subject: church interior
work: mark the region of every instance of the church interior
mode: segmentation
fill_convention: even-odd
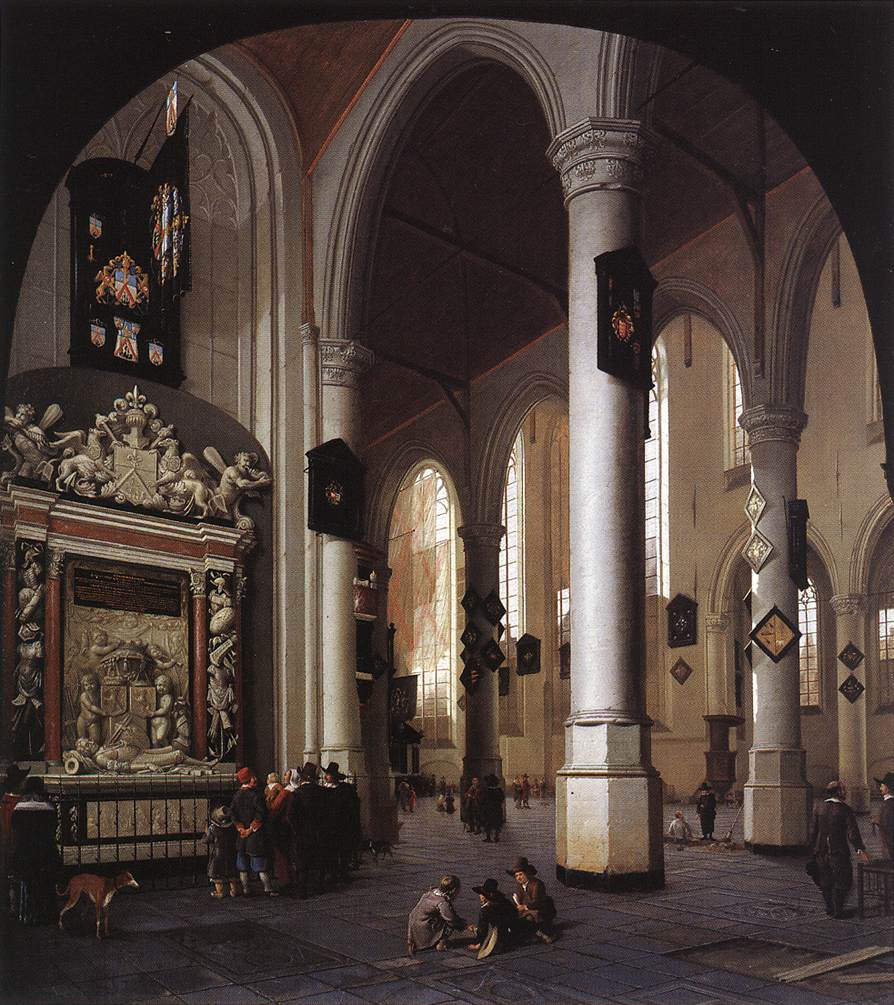
[[[0,472],[2,591],[1,761],[41,778],[58,815],[59,862],[67,872],[158,874],[156,844],[186,859],[246,765],[258,775],[332,764],[357,791],[363,840],[395,854],[359,867],[351,887],[307,901],[232,901],[227,923],[255,925],[238,957],[255,983],[226,971],[236,933],[215,954],[189,940],[187,918],[210,912],[207,890],[121,894],[113,909],[123,940],[142,945],[138,972],[223,967],[225,982],[148,985],[90,946],[90,972],[72,983],[63,931],[38,932],[32,951],[59,957],[43,985],[11,966],[9,1001],[420,1001],[882,1002],[890,988],[890,865],[880,872],[885,907],[858,917],[828,919],[805,871],[814,805],[838,779],[874,861],[885,857],[878,781],[894,771],[894,505],[886,457],[891,438],[890,129],[871,69],[842,93],[863,103],[841,138],[875,127],[878,142],[853,164],[832,144],[822,112],[797,127],[802,95],[762,92],[698,18],[735,18],[733,5],[681,4],[678,33],[611,5],[562,17],[534,3],[528,19],[399,10],[296,11],[270,4],[212,27],[201,6],[154,15],[171,48],[143,56],[82,31],[84,66],[108,44],[107,91],[99,71],[58,73],[53,98],[72,111],[51,154],[44,135],[4,155],[4,423]],[[570,928],[538,948],[537,966],[402,959],[407,910],[445,872],[478,883],[530,853]],[[507,806],[502,844],[472,847],[466,795],[473,778],[512,790],[534,779],[534,807]],[[690,815],[705,784],[716,794],[721,844],[675,850],[665,836],[676,809]],[[880,946],[863,983],[778,984],[782,970]],[[865,4],[851,29],[883,61],[890,58],[890,11]],[[306,947],[260,976],[266,931]],[[38,87],[2,125],[11,142],[50,95]],[[791,29],[781,12],[753,29],[771,53]],[[9,37],[38,37],[40,19],[13,3]],[[456,820],[433,811],[438,778],[456,790]],[[843,55],[809,83],[839,87],[847,62]],[[399,783],[417,790],[420,809],[408,814]],[[825,27],[798,25],[808,50]],[[47,36],[65,52],[64,22]],[[669,934],[678,914],[689,937]]]

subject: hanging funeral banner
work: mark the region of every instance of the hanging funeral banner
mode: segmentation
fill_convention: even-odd
[[[177,114],[177,92],[173,88],[164,104],[166,127],[172,129],[149,172],[128,161],[106,158],[91,159],[73,167],[66,181],[69,190],[72,238],[70,355],[72,364],[90,366],[178,386],[184,378],[180,366],[180,297],[190,288],[188,138],[188,107]]]
[[[597,280],[597,365],[600,370],[621,378],[647,390],[652,387],[651,364],[652,338],[652,296],[656,283],[637,248],[631,246],[597,256],[594,261]]]

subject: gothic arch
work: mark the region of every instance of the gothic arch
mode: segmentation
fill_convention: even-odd
[[[428,464],[435,466],[444,477],[456,509],[456,524],[461,527],[466,507],[459,491],[460,482],[455,478],[450,464],[441,452],[430,443],[415,438],[402,444],[388,459],[380,471],[371,493],[367,513],[368,539],[374,546],[387,553],[389,527],[396,499],[401,486],[412,471]]]
[[[751,533],[751,526],[743,521],[729,537],[719,553],[712,575],[710,587],[708,593],[707,611],[714,614],[729,613],[732,587],[738,564],[746,560],[740,554]]]
[[[670,277],[660,281],[655,292],[653,304],[654,332],[659,333],[677,316],[688,313],[696,314],[715,328],[729,347],[737,366],[742,389],[744,407],[750,407],[752,400],[752,370],[746,337],[738,320],[727,304],[710,289],[698,281],[680,277]]]
[[[768,349],[771,400],[789,403],[799,408],[803,408],[810,326],[820,275],[833,244],[841,233],[841,226],[824,193],[818,197],[806,214],[788,246],[780,278],[779,291],[775,305]]]
[[[552,70],[536,47],[514,29],[495,22],[457,20],[440,28],[414,45],[395,67],[360,124],[348,151],[345,168],[339,177],[326,252],[322,306],[322,327],[333,338],[352,338],[357,330],[366,260],[372,247],[376,202],[386,180],[388,168],[415,116],[423,109],[431,92],[461,68],[483,60],[495,60],[515,70],[535,93],[553,137],[566,126],[562,97]]]
[[[872,562],[881,536],[894,519],[894,503],[889,495],[885,494],[869,509],[858,531],[852,554],[849,573],[849,591],[853,594],[865,594],[869,591]]]
[[[495,412],[498,417],[491,427],[480,454],[474,491],[476,520],[486,523],[500,523],[500,518],[506,470],[518,430],[529,411],[544,400],[557,399],[567,410],[568,402],[568,389],[567,382],[552,374],[544,372],[534,372],[525,375],[505,393]]]

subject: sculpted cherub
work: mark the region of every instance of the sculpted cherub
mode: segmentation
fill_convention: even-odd
[[[35,422],[35,409],[31,404],[19,403],[13,413],[8,407],[4,407],[4,434],[1,447],[13,457],[13,469],[2,473],[0,481],[5,486],[18,477],[37,479],[51,484],[53,476],[53,461],[57,453],[47,440],[47,432],[62,416],[62,408],[55,403],[48,406],[39,422]]]
[[[239,507],[243,495],[256,494],[256,490],[270,486],[272,482],[271,477],[254,466],[258,460],[257,454],[240,450],[234,457],[233,464],[226,465],[218,451],[212,447],[207,447],[202,454],[206,460],[216,468],[220,475],[220,480],[214,495],[215,508],[225,515],[238,522],[246,519]]]

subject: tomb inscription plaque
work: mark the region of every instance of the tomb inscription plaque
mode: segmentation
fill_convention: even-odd
[[[179,582],[151,575],[125,573],[107,569],[77,567],[74,572],[74,601],[76,605],[113,610],[181,617],[181,587]]]

